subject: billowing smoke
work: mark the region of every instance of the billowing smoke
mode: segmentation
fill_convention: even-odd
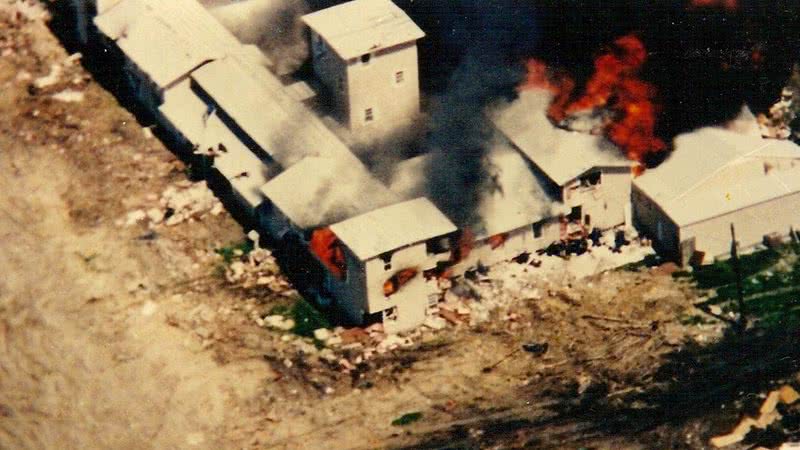
[[[306,35],[300,17],[310,11],[308,5],[302,0],[204,0],[204,4],[218,20],[236,36],[242,43],[257,45],[269,59],[275,73],[282,75],[294,72],[304,63],[308,55],[308,47]]]
[[[575,84],[565,105],[586,98],[604,74],[595,63],[603,56],[623,62],[623,81],[613,86],[608,99],[610,118],[619,122],[605,131],[615,142],[630,146],[623,150],[653,166],[668,155],[673,136],[704,126],[723,123],[737,116],[746,103],[757,115],[778,99],[800,50],[800,15],[793,0],[681,0],[643,3],[637,0],[624,0],[610,4],[602,0],[452,1],[398,0],[398,4],[425,30],[428,36],[419,43],[422,86],[430,102],[433,129],[425,145],[434,153],[427,167],[428,195],[457,222],[469,223],[474,217],[480,192],[491,188],[485,158],[491,133],[483,115],[485,108],[511,92],[509,85],[523,83],[526,62],[535,59],[563,74],[567,74]]]
[[[460,1],[448,2],[446,10],[436,18],[436,24],[427,23],[433,18],[410,5],[412,15],[422,15],[420,26],[428,32],[429,46],[421,47],[422,80],[434,92],[429,97],[430,131],[423,144],[430,154],[425,169],[427,182],[426,195],[455,222],[462,225],[480,222],[477,211],[482,192],[493,187],[486,156],[492,147],[493,129],[486,118],[486,110],[499,99],[511,97],[524,72],[519,62],[520,49],[531,45],[535,39],[532,11],[513,1]],[[436,56],[431,51],[432,46],[437,47]],[[454,65],[453,70],[448,72],[447,65]],[[424,10],[425,5],[415,5]]]

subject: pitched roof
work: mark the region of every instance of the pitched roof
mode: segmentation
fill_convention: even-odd
[[[346,220],[335,224],[330,227],[337,237],[362,260],[367,260],[386,252],[425,241],[429,239],[456,231],[456,226],[451,222],[426,198],[417,198],[411,200],[384,207]]]
[[[207,149],[219,150],[219,143],[223,145],[226,151],[218,151],[213,161],[214,167],[229,180],[234,190],[254,209],[265,200],[259,188],[267,182],[273,169],[263,162],[248,148],[241,141],[214,112],[209,112],[207,105],[191,90],[189,80],[185,80],[165,92],[165,103],[159,107],[160,112],[191,143],[203,151]]]
[[[242,44],[195,0],[122,0],[94,19],[99,30],[109,38],[116,41],[118,45],[128,57],[160,87],[165,87],[205,62],[224,57],[227,54],[243,53],[250,50]]]
[[[623,156],[617,147],[601,136],[569,131],[555,127],[546,116],[546,111],[552,99],[552,94],[544,90],[533,89],[520,92],[517,99],[491,116],[495,125],[525,156],[545,173],[552,181],[561,186],[595,167],[630,167],[632,163]]]
[[[678,225],[688,225],[790,193],[800,191],[800,147],[791,142],[741,134],[720,128],[709,127],[679,136],[674,141],[675,149],[670,157],[657,168],[649,170],[634,180],[634,184],[661,207]],[[797,161],[797,168],[771,170],[765,174],[764,162],[789,159]]]
[[[205,65],[192,73],[191,77],[231,119],[271,157],[284,167],[288,167],[307,156],[315,156],[346,161],[350,164],[361,166],[361,162],[354,156],[346,145],[306,106],[294,99],[292,95],[268,69],[244,62],[240,58],[228,57]]]
[[[261,187],[261,191],[293,224],[302,229],[312,229],[322,227],[396,202],[398,198],[372,176],[360,165],[353,165],[341,160],[317,157],[306,157],[281,173]]]
[[[367,53],[420,39],[425,34],[402,10],[389,0],[354,0],[303,16],[303,20],[309,27],[322,36],[332,49],[343,59],[350,59]]]

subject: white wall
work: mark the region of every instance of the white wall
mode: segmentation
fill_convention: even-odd
[[[360,58],[349,61],[347,69],[347,80],[349,87],[349,125],[352,130],[370,133],[388,133],[409,124],[419,112],[419,84],[417,48],[415,42],[381,50],[372,54],[368,64],[362,63]],[[373,110],[374,121],[365,123],[365,111],[369,107]],[[398,71],[403,71],[403,82],[397,83],[395,77]]]
[[[731,222],[735,225],[737,239],[741,249],[761,243],[764,235],[774,232],[787,236],[790,226],[800,230],[800,193],[795,193],[751,206],[747,208],[705,220],[701,222],[681,227],[681,236],[683,240],[695,237],[697,250],[706,252],[706,258],[723,256],[728,254],[731,242],[730,227]]]
[[[588,214],[591,219],[591,227],[606,229],[625,223],[625,206],[630,204],[632,176],[629,168],[601,168],[601,181],[598,185],[582,187],[577,179],[566,184],[563,188],[563,195],[564,203],[570,207],[581,206],[583,218]]]

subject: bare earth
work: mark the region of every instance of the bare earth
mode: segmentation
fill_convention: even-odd
[[[448,443],[477,448],[579,447],[587,443],[596,448],[652,448],[654,441],[669,446],[692,448],[705,445],[712,431],[697,422],[625,432],[593,423],[587,399],[601,396],[606,406],[653,383],[655,370],[688,339],[701,342],[719,334],[719,325],[680,325],[678,318],[690,312],[694,291],[668,276],[646,272],[613,272],[574,284],[540,281],[541,297],[519,299],[509,320],[509,311],[495,312],[492,321],[478,327],[462,325],[435,332],[426,329],[412,349],[393,351],[349,374],[296,349],[304,341],[257,325],[252,317],[266,315],[282,294],[230,285],[216,271],[220,262],[212,250],[242,239],[243,230],[228,214],[208,215],[170,227],[122,226],[128,211],[154,204],[167,186],[185,181],[184,165],[155,138],[147,135],[134,117],[78,63],[66,63],[67,54],[43,21],[9,16],[9,5],[0,3],[0,291],[0,449],[47,448],[83,449],[128,448],[322,448],[441,447]],[[34,88],[35,79],[48,75],[54,62],[65,67],[56,84]],[[423,412],[422,419],[407,427],[392,426],[392,421],[406,412]],[[540,357],[517,349],[525,342],[548,342],[548,351]],[[51,98],[66,89],[83,92],[83,100],[70,103]],[[490,276],[488,283],[502,293],[502,285]]]

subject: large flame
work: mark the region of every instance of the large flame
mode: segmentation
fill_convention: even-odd
[[[343,278],[346,271],[346,262],[344,252],[337,236],[328,227],[313,230],[310,242],[310,249],[332,274],[341,279]]]
[[[609,139],[620,147],[630,159],[641,162],[648,153],[659,152],[666,149],[665,143],[655,135],[655,127],[658,108],[655,103],[656,91],[653,85],[638,79],[638,74],[647,59],[647,50],[639,38],[634,35],[626,35],[615,40],[611,48],[597,57],[594,63],[595,72],[587,83],[580,97],[571,102],[575,83],[569,76],[552,72],[540,61],[532,60],[527,63],[528,75],[520,89],[539,88],[547,89],[556,95],[548,110],[548,114],[551,120],[558,124],[568,117],[577,113],[603,108],[612,114],[611,120],[604,124],[605,133]]]
[[[407,268],[397,272],[386,281],[383,286],[383,292],[386,297],[388,297],[395,293],[416,276],[418,272],[418,268]]]

